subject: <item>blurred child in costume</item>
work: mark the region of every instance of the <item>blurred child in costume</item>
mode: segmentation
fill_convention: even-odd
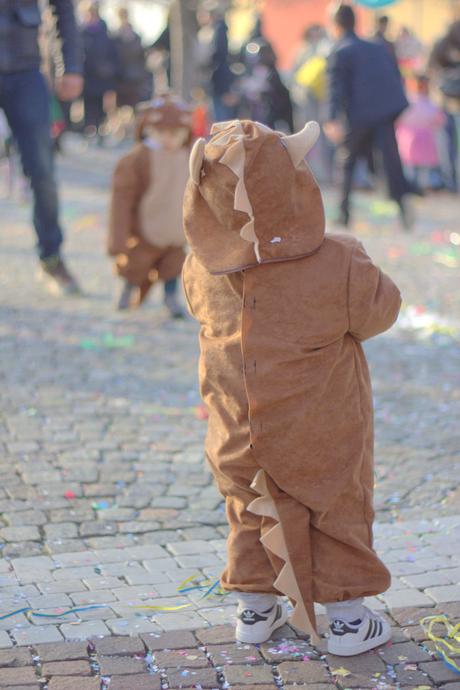
[[[200,384],[210,418],[205,452],[225,500],[230,528],[227,565],[220,581],[225,590],[237,592],[238,602],[236,638],[245,643],[263,643],[287,620],[287,611],[276,595],[287,595],[295,606],[291,623],[315,637],[314,601],[325,604],[330,623],[329,652],[346,656],[360,653],[389,641],[392,632],[386,620],[363,605],[363,598],[386,591],[391,576],[372,548],[373,504],[373,420],[371,382],[361,342],[386,330],[394,323],[400,308],[400,292],[388,276],[372,263],[360,242],[348,235],[325,234],[321,193],[304,159],[319,135],[319,124],[310,121],[298,134],[286,136],[250,120],[214,124],[209,142],[197,140],[190,158],[191,177],[184,198],[184,228],[191,250],[184,267],[183,280],[190,311],[201,324]]]
[[[440,170],[440,158],[438,146],[438,134],[446,123],[446,114],[430,99],[429,90],[429,79],[424,74],[416,77],[416,94],[410,101],[410,105],[398,119],[396,131],[398,144],[402,161],[417,184],[422,187],[437,187],[442,186]]]
[[[182,201],[188,173],[188,159],[190,151],[192,118],[189,108],[173,96],[165,96],[141,105],[136,135],[137,142],[134,148],[120,160],[115,169],[113,178],[108,241],[108,253],[115,258],[116,272],[123,281],[118,303],[118,310],[141,305],[155,281],[164,282],[164,303],[173,319],[184,316],[177,300],[177,279],[180,274],[185,257],[184,248],[185,240],[182,227]]]

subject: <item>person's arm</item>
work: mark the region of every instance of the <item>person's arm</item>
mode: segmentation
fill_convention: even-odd
[[[49,0],[51,8],[56,19],[57,30],[61,45],[59,58],[56,67],[56,91],[61,100],[73,100],[79,97],[83,88],[82,69],[82,49],[72,0]]]
[[[109,256],[115,256],[125,252],[128,240],[132,235],[137,216],[137,210],[142,189],[142,184],[134,151],[123,158],[118,162],[115,168],[112,180],[107,249]]]
[[[349,325],[349,333],[358,340],[362,341],[377,335],[389,329],[395,322],[399,313],[401,302],[400,291],[390,278],[376,266],[372,262],[359,241],[353,250],[350,263],[348,293]]]

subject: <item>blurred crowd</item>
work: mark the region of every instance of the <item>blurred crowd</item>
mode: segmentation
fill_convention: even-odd
[[[14,149],[19,150],[24,174],[30,180],[34,201],[34,219],[40,261],[45,273],[76,290],[78,286],[66,268],[60,252],[63,236],[59,221],[52,149],[58,150],[65,130],[75,131],[89,142],[112,145],[132,140],[145,103],[169,93],[181,97],[190,111],[190,140],[208,135],[213,122],[249,118],[287,134],[301,129],[307,120],[317,120],[322,126],[321,138],[309,155],[309,162],[320,183],[341,185],[337,223],[348,227],[350,220],[350,195],[354,187],[373,188],[384,173],[390,198],[398,204],[403,228],[411,228],[410,196],[432,190],[459,191],[460,91],[460,20],[454,21],[433,45],[424,45],[409,27],[394,27],[387,16],[376,14],[374,32],[361,37],[352,5],[339,4],[324,23],[307,26],[289,69],[280,71],[275,49],[266,34],[262,18],[256,17],[248,37],[237,46],[230,44],[226,13],[212,0],[199,1],[196,10],[188,9],[187,20],[172,8],[165,28],[153,43],[144,40],[134,27],[128,9],[120,6],[109,28],[104,11],[114,7],[87,0],[78,3],[78,16],[73,0],[49,0],[47,12],[36,0],[18,0],[13,11],[9,4],[0,5],[0,157],[6,159],[8,173],[14,172]]]
[[[194,135],[199,136],[207,134],[211,123],[237,117],[254,119],[284,132],[292,132],[310,118],[324,123],[328,116],[327,63],[335,41],[327,27],[317,24],[307,27],[290,71],[282,73],[278,70],[276,53],[265,35],[261,19],[257,17],[252,32],[235,53],[229,50],[228,27],[223,12],[205,7],[196,12],[197,31],[194,49],[195,80],[189,96],[194,106]],[[402,26],[395,35],[388,16],[376,16],[375,33],[365,38],[384,45],[399,69],[410,104],[396,124],[398,146],[406,174],[422,188],[458,190],[460,94],[460,22],[454,22],[434,46],[424,45],[410,28]],[[169,25],[152,45],[143,45],[140,35],[133,29],[127,8],[118,9],[118,29],[110,32],[96,2],[84,6],[81,18],[81,32],[84,55],[84,75],[83,108],[74,108],[72,118],[69,105],[55,102],[54,129],[57,141],[65,127],[77,129],[103,143],[106,133],[121,139],[132,130],[135,105],[170,87],[171,65],[170,29]],[[323,135],[309,161],[321,182],[335,182],[335,146]],[[354,175],[356,185],[366,188],[372,185],[366,160],[359,160]]]

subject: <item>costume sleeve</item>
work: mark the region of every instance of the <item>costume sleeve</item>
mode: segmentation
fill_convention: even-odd
[[[186,259],[183,266],[181,278],[182,282],[182,287],[187,307],[189,312],[191,316],[195,318],[193,310],[187,290],[187,277],[189,273],[189,266],[191,259],[191,255],[189,254]]]
[[[137,169],[135,156],[131,153],[121,159],[115,168],[112,180],[111,197],[109,216],[109,227],[107,252],[112,256],[122,253],[126,250],[126,244],[133,231],[137,215],[137,208],[140,196],[139,191],[141,185]]]
[[[399,290],[392,280],[376,266],[372,262],[361,243],[357,243],[353,251],[350,264],[349,275],[348,300],[349,318],[349,333],[358,340],[363,341],[389,329],[396,320],[401,306],[401,296]]]
[[[60,54],[55,55],[57,73],[81,73],[83,60],[81,43],[76,20],[74,6],[72,0],[50,0],[50,5],[56,19],[58,35],[60,40]]]

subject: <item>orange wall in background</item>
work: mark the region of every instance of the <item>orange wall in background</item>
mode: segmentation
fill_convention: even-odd
[[[328,9],[332,0],[266,0],[262,12],[264,33],[267,39],[273,44],[278,56],[280,69],[288,69],[292,62],[298,49],[305,28],[314,23],[327,24],[328,20]],[[358,25],[360,30],[366,31],[370,28],[374,14],[362,8],[355,8],[358,15]]]

